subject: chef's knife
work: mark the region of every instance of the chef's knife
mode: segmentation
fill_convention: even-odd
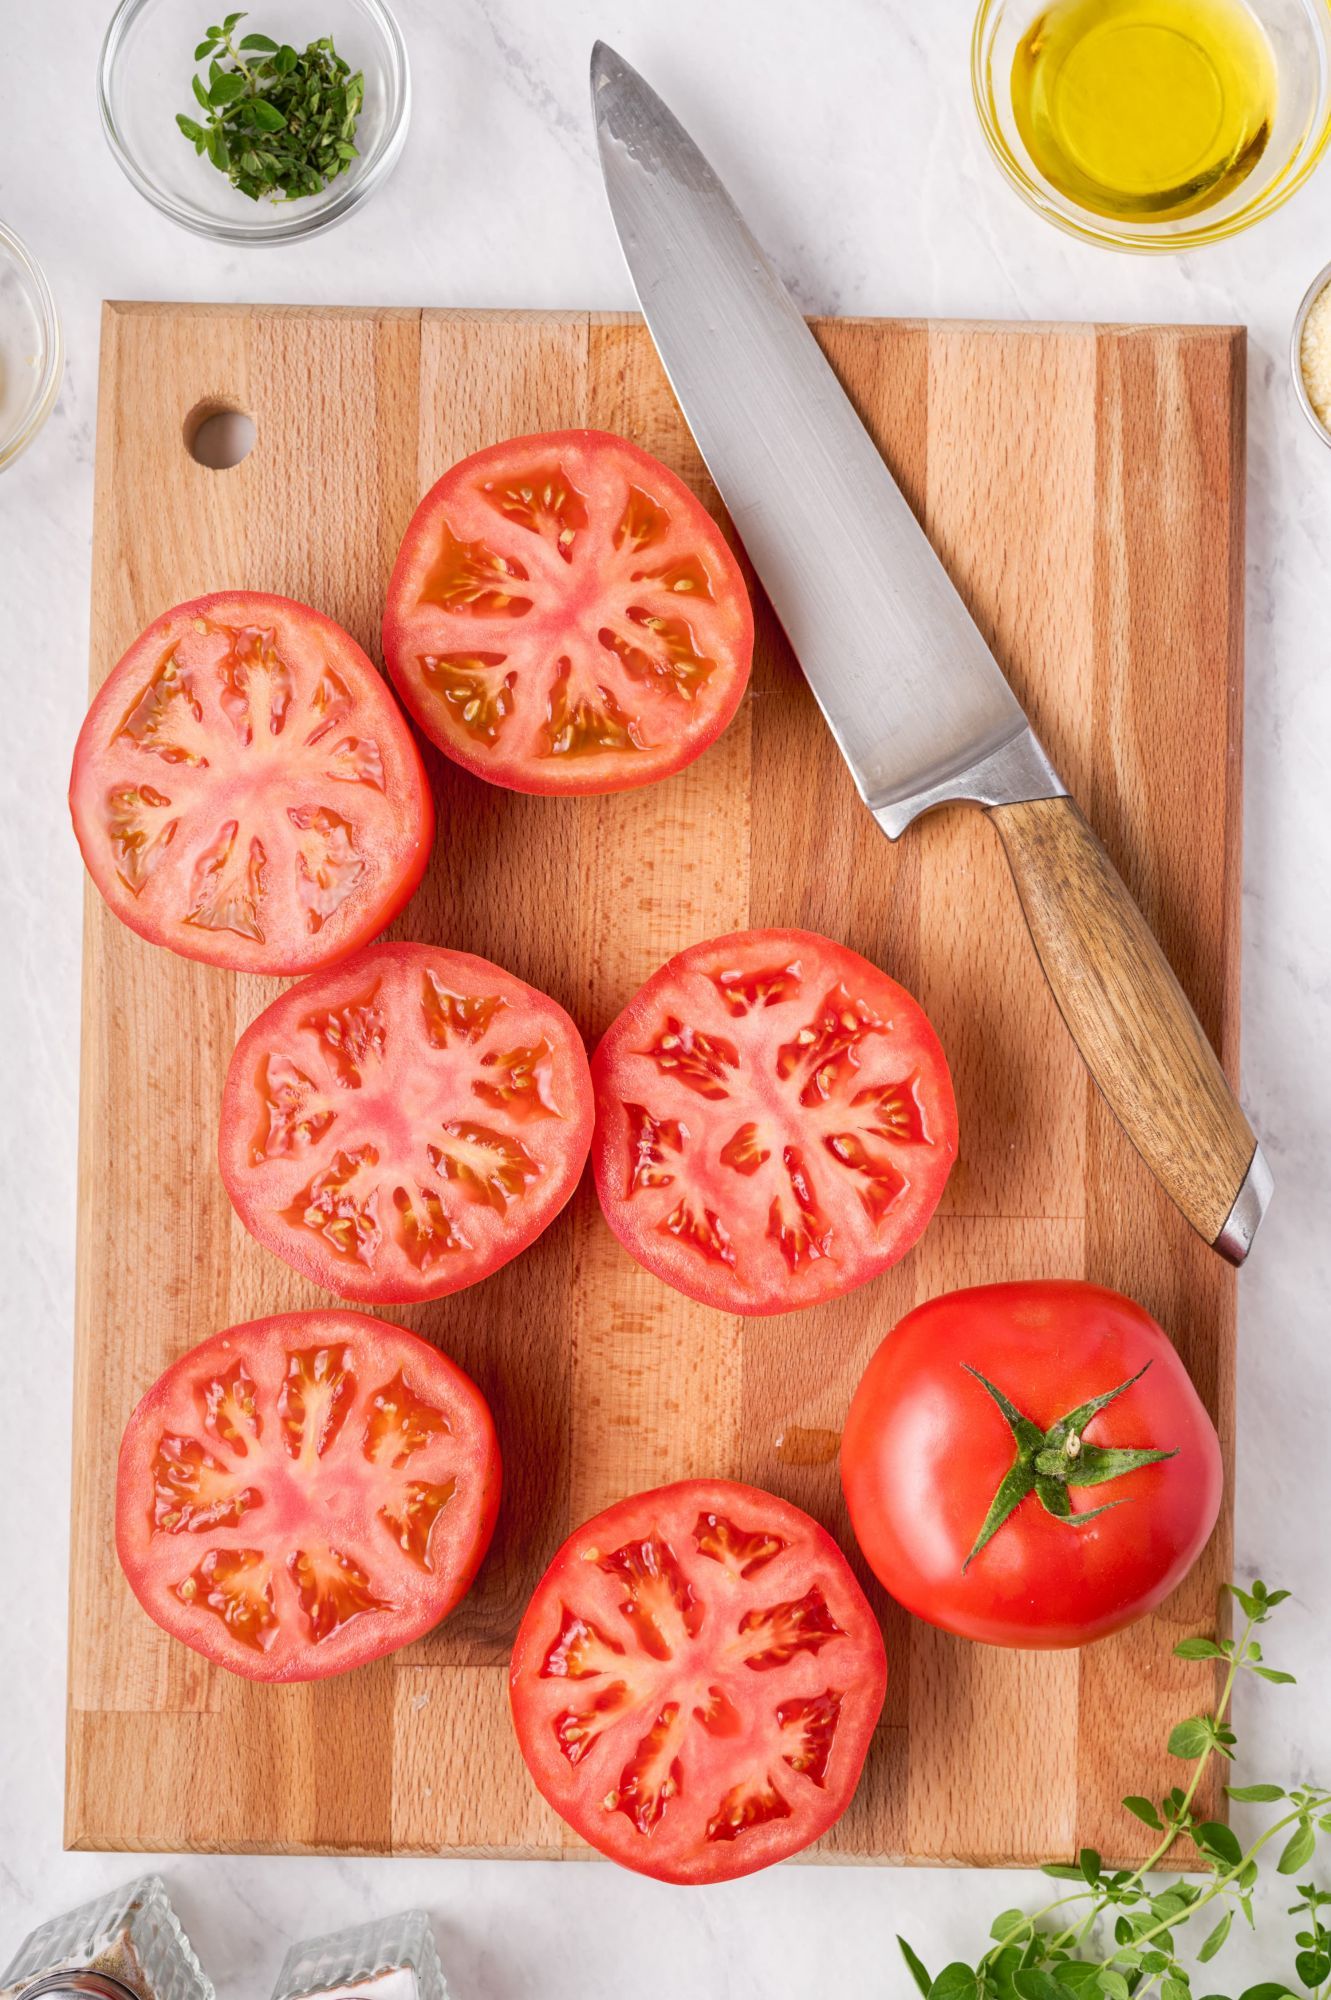
[[[592,95],[602,169],[616,227],[649,330],[707,466],[868,807],[892,840],[928,809],[960,801],[983,806],[1001,838],[1037,952],[1065,1021],[1101,1091],[1161,1185],[1204,1238],[1234,1264],[1245,1259],[1272,1192],[1267,1164],[1190,1005],[1141,913],[1038,741],[1008,683],[802,318],[707,161],[661,100],[615,51],[598,42],[592,56]]]

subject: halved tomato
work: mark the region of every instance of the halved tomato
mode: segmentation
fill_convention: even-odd
[[[422,944],[378,944],[286,991],[251,1023],[235,1048],[224,1091],[219,1143],[221,1173],[240,1218],[255,1237],[305,1276],[345,1298],[378,1304],[436,1298],[488,1276],[533,1241],[570,1199],[588,1154],[593,1116],[589,1068],[578,1029],[556,1001],[483,958]]]
[[[844,1293],[896,1263],[916,1241],[933,1214],[957,1151],[957,1119],[949,1072],[938,1039],[920,1007],[893,979],[857,954],[823,937],[797,930],[742,932],[689,947],[652,976],[610,1027],[592,1059],[597,1105],[594,1163],[598,1192],[610,1226],[637,1261],[690,1297],[733,1313],[768,1314],[811,1305]]]
[[[379,933],[405,904],[422,878],[433,836],[433,807],[419,752],[383,678],[347,633],[311,608],[269,594],[230,591],[180,605],[154,621],[113,668],[88,711],[76,745],[69,795],[75,830],[88,871],[112,911],[135,932],[188,958],[255,973],[294,975],[337,960]]]
[[[699,500],[672,472],[628,440],[590,429],[516,438],[474,454],[449,470],[424,497],[409,525],[390,582],[383,629],[385,658],[401,697],[425,733],[450,757],[482,777],[519,791],[554,794],[607,792],[643,785],[674,772],[704,751],[734,715],[748,681],[753,641],[753,615],[742,573],[722,534]]]
[[[804,1512],[769,1493],[725,1480],[690,1480],[633,1496],[602,1512],[568,1539],[536,1588],[519,1629],[511,1664],[511,1697],[519,1746],[539,1791],[576,1833],[614,1861],[670,1883],[708,1883],[744,1875],[800,1851],[834,1825],[854,1793],[885,1694],[887,1660],[878,1624],[842,1553],[828,1534]]]
[[[116,1539],[121,1565],[140,1604],[163,1630],[234,1673],[260,1681],[303,1681],[346,1671],[412,1642],[449,1613],[468,1590],[488,1546],[499,1506],[500,1458],[490,1411],[479,1390],[451,1360],[413,1333],[351,1311],[282,1314],[229,1328],[200,1343],[165,1371],[134,1410],[122,1441],[117,1482]]]

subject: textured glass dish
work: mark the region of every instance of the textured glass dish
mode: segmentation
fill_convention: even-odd
[[[0,2000],[19,1991],[57,1969],[99,1971],[145,2000],[215,2000],[214,1988],[202,1970],[170,1904],[161,1878],[151,1875],[43,1924],[26,1939],[0,1977]]]
[[[320,193],[291,201],[251,201],[188,142],[176,125],[176,113],[200,116],[192,92],[193,52],[209,22],[222,17],[209,0],[121,0],[105,36],[99,72],[99,99],[103,129],[119,165],[139,191],[168,217],[193,232],[227,242],[284,242],[310,235],[345,218],[387,180],[403,148],[410,116],[410,80],[405,44],[384,0],[252,0],[238,33],[262,32],[301,48],[320,36],[331,35],[339,55],[365,76],[364,105],[354,137],[360,155]]]
[[[42,271],[17,237],[0,223],[0,469],[11,463],[29,444],[50,413],[58,394],[63,368],[61,331],[54,301]]]
[[[1313,305],[1331,284],[1331,263],[1315,277],[1303,298],[1295,318],[1291,342],[1291,364],[1296,391],[1300,406],[1309,423],[1323,443],[1331,447],[1331,432],[1319,417],[1310,397],[1303,371],[1302,345],[1305,324]]]
[[[422,1910],[410,1910],[291,1947],[283,1963],[271,2000],[316,2000],[316,1996],[364,1989],[381,2000],[448,2000],[448,1992],[428,1918]]]
[[[1045,178],[1033,161],[1017,128],[1012,102],[1012,68],[1017,46],[1041,10],[1038,0],[981,0],[972,37],[972,87],[984,134],[1005,177],[1034,209],[1067,232],[1104,246],[1135,251],[1180,251],[1232,236],[1273,212],[1303,183],[1321,157],[1331,136],[1331,0],[1248,0],[1249,8],[1266,34],[1277,64],[1277,107],[1272,134],[1255,166],[1226,197],[1199,213],[1169,219],[1113,220],[1078,206]]]

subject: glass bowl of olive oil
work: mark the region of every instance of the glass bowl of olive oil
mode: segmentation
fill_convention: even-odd
[[[972,41],[972,83],[986,139],[1006,177],[1033,208],[1073,234],[1112,247],[1138,251],[1181,250],[1231,236],[1272,212],[1304,182],[1331,140],[1331,0],[1045,0],[981,0]]]

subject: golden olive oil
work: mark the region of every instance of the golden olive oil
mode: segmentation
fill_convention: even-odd
[[[1012,94],[1016,124],[1032,160],[1047,180],[1078,206],[1117,220],[1165,219],[1193,214],[1220,201],[1252,170],[1267,144],[1274,120],[1277,90],[1275,61],[1267,37],[1243,0],[1054,0],[1025,31],[1013,59]]]

